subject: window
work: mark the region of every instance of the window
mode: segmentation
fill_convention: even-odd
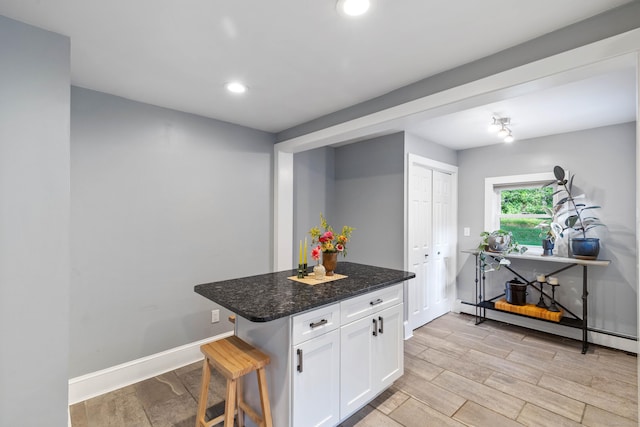
[[[556,186],[541,187],[545,184],[555,180],[553,173],[542,173],[525,175],[485,178],[485,231],[490,231],[501,229],[512,232],[516,241],[523,246],[534,247],[541,247],[540,229],[534,227],[550,217],[545,208],[553,207],[553,194]]]
[[[499,228],[506,231],[511,231],[515,239],[519,244],[527,246],[540,246],[541,242],[539,235],[541,230],[535,227],[542,222],[551,218],[550,214],[548,214],[546,209],[551,209],[553,205],[553,187],[548,187],[542,188],[538,184],[537,186],[496,188],[500,193],[500,201]]]

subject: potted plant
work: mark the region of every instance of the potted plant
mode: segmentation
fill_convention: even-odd
[[[543,256],[552,256],[555,245],[555,241],[562,233],[562,227],[558,223],[551,221],[546,221],[535,226],[541,230],[539,236],[542,240]],[[552,217],[554,215],[549,209],[549,213]]]
[[[597,258],[600,249],[599,238],[587,237],[587,232],[596,227],[605,225],[596,217],[591,215],[591,210],[600,208],[600,206],[582,203],[578,200],[585,198],[585,194],[577,195],[573,195],[573,183],[574,175],[568,176],[565,171],[561,166],[554,166],[554,175],[556,180],[545,185],[547,186],[556,183],[558,187],[556,193],[562,197],[555,203],[553,213],[554,222],[558,223],[562,227],[560,236],[563,236],[565,231],[568,230],[578,236],[570,239],[572,253],[575,258],[592,260]]]
[[[346,245],[349,240],[354,229],[348,226],[344,226],[339,234],[335,233],[333,229],[327,222],[327,221],[321,212],[320,217],[321,222],[320,227],[312,227],[309,232],[312,238],[312,244],[319,244],[312,250],[312,254],[321,252],[323,266],[325,267],[327,276],[333,276],[337,263],[337,256],[339,252],[346,257]]]
[[[499,263],[495,266],[495,270],[499,270],[501,265],[510,265],[510,261],[501,255],[512,253],[523,253],[527,251],[528,247],[520,246],[510,231],[500,230],[496,230],[492,232],[483,231],[480,235],[482,239],[478,247],[480,260],[483,271],[490,271],[494,269],[493,264],[488,262],[485,252],[496,253],[499,255],[491,255]]]

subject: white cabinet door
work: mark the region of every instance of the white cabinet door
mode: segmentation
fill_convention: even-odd
[[[337,425],[340,419],[339,409],[340,373],[340,331],[337,329],[316,337],[293,347],[292,363],[293,371],[293,427],[320,426],[332,426]]]
[[[374,383],[374,389],[376,394],[392,385],[403,373],[404,364],[402,335],[403,325],[403,306],[400,304],[377,313],[376,316],[378,323],[378,334],[372,339],[372,351],[374,359],[373,379]]]
[[[373,317],[369,316],[341,327],[340,333],[341,341],[341,376],[340,399],[340,416],[343,420],[368,402],[374,395],[374,387],[372,374],[374,354],[372,350],[373,332]]]

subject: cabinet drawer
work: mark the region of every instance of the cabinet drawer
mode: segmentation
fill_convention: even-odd
[[[340,325],[340,304],[336,303],[328,306],[321,307],[305,313],[295,316],[293,320],[292,344],[295,345],[317,336],[338,328]]]
[[[344,301],[340,302],[341,324],[343,325],[359,319],[402,302],[403,300],[403,284],[401,283],[376,291],[369,293]]]

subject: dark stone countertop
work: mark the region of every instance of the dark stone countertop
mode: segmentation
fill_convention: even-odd
[[[336,273],[348,276],[347,278],[312,286],[286,279],[297,274],[297,270],[290,270],[204,284],[196,285],[194,291],[242,317],[254,322],[266,322],[305,311],[310,309],[337,302],[396,284],[415,277],[414,273],[348,262],[339,262]]]

